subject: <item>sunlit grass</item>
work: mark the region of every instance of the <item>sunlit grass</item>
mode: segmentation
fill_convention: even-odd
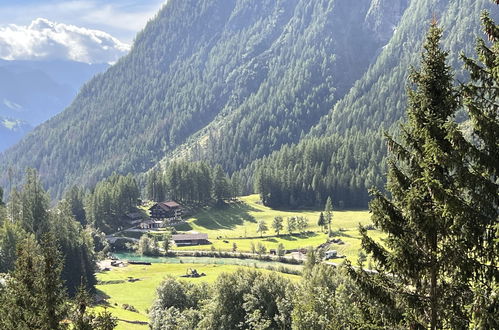
[[[207,275],[199,278],[181,278],[181,280],[196,283],[205,282],[210,283],[214,282],[219,275],[224,272],[230,273],[242,268],[249,268],[244,266],[207,264],[168,264],[156,263],[148,266],[142,265],[130,265],[126,267],[114,267],[109,271],[98,273],[97,276],[99,283],[96,287],[99,293],[108,297],[108,311],[121,320],[117,329],[125,329],[129,330],[140,329],[148,329],[148,325],[139,325],[129,323],[125,321],[148,321],[148,310],[151,306],[155,298],[156,289],[165,277],[170,275],[177,277],[186,274],[189,269],[194,268],[200,273],[204,273]],[[125,304],[131,305],[137,309],[138,313],[128,311],[121,308]],[[296,281],[301,277],[296,275],[282,274],[281,275]],[[94,310],[101,310],[104,306],[98,306]],[[267,270],[260,270],[264,272],[270,272]],[[127,281],[132,278],[135,281]]]
[[[181,230],[207,233],[214,249],[224,251],[231,251],[235,242],[238,252],[250,252],[252,243],[256,245],[261,242],[268,249],[276,249],[281,242],[287,250],[306,248],[310,246],[317,246],[327,241],[327,234],[322,231],[317,224],[320,212],[316,210],[275,210],[260,204],[258,195],[239,197],[240,203],[231,203],[221,208],[206,208],[197,213],[191,218],[187,220],[187,224],[179,228]],[[335,234],[334,238],[340,238],[346,244],[333,246],[338,252],[355,261],[360,249],[360,236],[358,230],[359,224],[364,225],[370,224],[370,216],[368,211],[357,210],[353,211],[343,210],[333,211],[332,229]],[[290,236],[286,229],[286,219],[293,216],[302,216],[307,217],[309,221],[308,234],[302,235],[295,233]],[[280,216],[284,218],[284,229],[278,237],[270,226],[275,216]],[[264,234],[263,238],[256,232],[257,222],[260,218],[264,220],[269,228],[268,232]],[[189,250],[203,250],[212,249],[210,245],[181,247],[178,249]],[[380,233],[375,230],[369,232],[377,239],[381,238]]]

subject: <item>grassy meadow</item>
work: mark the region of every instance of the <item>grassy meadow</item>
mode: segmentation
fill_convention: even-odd
[[[194,268],[200,273],[204,272],[206,276],[198,278],[181,278],[181,280],[197,283],[202,282],[213,282],[223,272],[233,272],[245,266],[209,264],[176,264],[154,263],[150,266],[138,265],[130,265],[126,267],[114,267],[109,271],[98,273],[97,276],[99,283],[96,287],[99,294],[107,297],[108,305],[107,307],[109,312],[119,319],[118,330],[123,330],[148,329],[147,324],[138,324],[130,323],[135,321],[148,322],[148,310],[152,304],[155,297],[156,289],[165,277],[170,275],[176,277],[186,274],[189,268]],[[124,303],[133,306],[138,312],[133,312],[123,309]],[[299,280],[300,277],[296,275],[282,274],[284,276],[293,280]],[[103,309],[103,306],[99,306],[93,309],[98,312]]]
[[[239,202],[231,203],[221,208],[207,208],[198,212],[192,217],[188,219],[186,224],[176,228],[180,231],[194,231],[208,234],[209,239],[216,250],[231,251],[234,243],[236,243],[238,252],[251,252],[251,242],[256,245],[259,241],[266,246],[267,250],[276,248],[281,242],[287,250],[306,248],[310,246],[317,246],[327,241],[327,234],[322,231],[317,224],[320,211],[308,210],[275,210],[260,204],[258,195],[239,197]],[[342,211],[333,211],[332,229],[335,238],[339,238],[346,244],[334,246],[338,253],[344,255],[352,260],[356,260],[360,247],[360,236],[358,232],[359,224],[365,225],[370,224],[370,216],[368,211]],[[312,232],[305,235],[294,234],[290,236],[286,229],[286,218],[294,216],[303,216],[308,218],[309,224],[308,231]],[[284,220],[284,229],[278,237],[271,227],[272,222],[275,216],[282,216]],[[262,237],[256,232],[257,222],[261,218],[265,221],[269,230]],[[212,246],[203,245],[174,248],[181,250],[209,250]],[[377,239],[381,238],[381,233],[375,230],[369,231],[373,238]]]
[[[201,250],[232,251],[234,242],[237,246],[237,252],[251,252],[251,242],[256,246],[259,242],[266,246],[267,250],[276,249],[280,242],[288,250],[317,246],[327,241],[327,235],[317,224],[320,210],[275,210],[261,204],[258,195],[239,197],[238,202],[232,202],[220,208],[207,207],[199,210],[183,224],[175,228],[181,233],[192,232],[207,233],[212,245],[173,247],[179,250]],[[118,329],[148,329],[147,325],[130,323],[130,321],[148,322],[148,311],[154,299],[156,288],[167,275],[178,277],[186,273],[189,268],[195,268],[199,273],[204,272],[207,276],[199,278],[183,278],[183,280],[195,282],[212,282],[223,272],[232,272],[242,267],[254,267],[233,264],[228,258],[226,264],[215,264],[202,258],[194,262],[186,257],[182,263],[175,263],[171,260],[158,261],[149,266],[135,265],[119,268],[114,267],[110,270],[97,275],[99,282],[97,288],[101,294],[107,297],[109,311],[120,319]],[[360,249],[360,237],[357,226],[370,224],[370,214],[364,210],[333,210],[332,229],[335,238],[340,238],[345,244],[334,244],[329,248],[337,250],[340,255],[344,255],[355,263]],[[286,231],[287,217],[302,216],[308,218],[307,234],[294,233],[291,235]],[[278,237],[270,225],[276,215],[284,218],[284,229]],[[262,219],[265,221],[269,230],[262,236],[256,232],[257,221]],[[381,231],[369,230],[370,235],[377,240],[382,238]],[[123,309],[124,304],[132,305],[139,313]],[[294,280],[299,280],[299,275],[280,274]],[[255,264],[253,265],[262,269],[267,265]],[[293,268],[292,264],[283,266]],[[341,262],[342,258],[332,261]],[[100,305],[97,310],[104,308]],[[139,238],[140,234],[134,233]]]

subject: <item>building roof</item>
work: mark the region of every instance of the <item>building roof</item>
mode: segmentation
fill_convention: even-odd
[[[163,204],[171,208],[175,208],[180,207],[180,204],[176,203],[178,202],[172,201],[167,201],[160,203]]]
[[[170,211],[172,209],[180,207],[181,205],[174,201],[164,201],[166,202],[162,202],[156,203],[148,209],[150,210],[154,208],[155,206],[159,206],[161,208],[166,211]]]
[[[199,233],[197,234],[180,234],[172,235],[172,237],[173,241],[200,240],[208,240],[208,235],[204,233]]]

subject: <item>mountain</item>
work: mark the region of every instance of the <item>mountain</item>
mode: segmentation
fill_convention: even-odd
[[[436,17],[446,29],[445,46],[452,51],[453,64],[458,65],[457,52],[461,49],[469,50],[479,29],[478,18],[480,9],[490,8],[487,0],[374,0],[262,1],[170,0],[138,36],[129,54],[85,85],[72,103],[65,111],[38,127],[17,145],[0,156],[0,171],[15,164],[18,179],[26,166],[38,168],[53,197],[57,197],[72,184],[91,185],[115,171],[122,173],[141,173],[160,163],[176,158],[202,159],[221,164],[229,172],[240,173],[248,187],[262,167],[278,166],[279,153],[287,153],[291,165],[315,168],[315,177],[342,172],[342,180],[331,179],[320,199],[339,181],[344,185],[359,181],[355,186],[365,188],[369,182],[378,184],[382,166],[374,168],[370,165],[383,159],[379,127],[391,128],[403,114],[407,70],[417,59],[421,49],[421,41],[432,17]],[[300,163],[306,149],[301,143],[313,145],[313,139],[330,139],[322,145],[349,145],[367,143],[356,151],[340,146],[327,157]],[[303,175],[297,170],[299,189],[312,189],[313,176]]]
[[[9,119],[0,117],[0,151],[4,150],[13,145],[32,129],[32,126],[22,121]]]
[[[450,64],[455,68],[458,81],[466,81],[459,55],[462,51],[469,56],[473,55],[476,37],[482,36],[479,18],[482,10],[488,9],[496,21],[499,17],[497,9],[488,0],[478,1],[419,0],[410,2],[392,36],[370,67],[341,100],[337,102],[328,114],[321,119],[299,143],[288,146],[252,163],[238,173],[239,179],[246,188],[246,192],[252,190],[252,185],[262,174],[267,180],[263,190],[274,197],[268,204],[276,206],[323,205],[328,196],[332,196],[336,207],[366,207],[369,200],[368,189],[372,187],[383,188],[384,184],[386,151],[384,145],[383,131],[397,132],[399,120],[405,115],[407,78],[412,66],[416,66],[419,62],[423,40],[431,19],[437,19],[444,30],[443,48],[449,51]],[[379,14],[397,6],[394,2],[380,0],[373,2]],[[387,22],[390,19],[378,19],[374,21]]]
[[[0,121],[5,122],[16,122],[15,128],[11,125],[4,125],[0,131],[0,151],[14,144],[35,126],[54,116],[68,106],[76,95],[81,85],[96,74],[105,70],[110,65],[106,64],[91,64],[62,60],[42,61],[0,60]]]
[[[168,3],[137,37],[130,54],[85,86],[71,105],[63,113],[37,128],[30,136],[2,157],[2,164],[14,163],[39,168],[53,195],[58,196],[70,183],[91,184],[113,172],[138,172],[146,170],[190,138],[211,143],[233,160],[223,162],[226,168],[235,170],[289,142],[295,142],[330,109],[334,102],[343,96],[368,67],[386,41],[363,24],[371,7],[371,0],[351,2],[325,0],[312,2],[303,0],[275,1],[183,1],[173,0]]]

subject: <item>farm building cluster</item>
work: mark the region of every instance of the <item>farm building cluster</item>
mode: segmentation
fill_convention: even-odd
[[[149,215],[146,219],[142,212],[136,212],[127,214],[127,217],[130,224],[142,230],[153,230],[170,226],[174,226],[183,222],[182,215],[183,217],[183,209],[181,205],[174,201],[167,201],[163,202],[159,202],[152,205],[148,210]],[[172,236],[172,240],[176,246],[183,246],[209,244],[208,235],[203,233],[190,233],[188,234],[176,234]]]
[[[157,202],[149,208],[150,218],[143,221],[139,224],[139,228],[144,229],[155,229],[160,228],[171,225],[175,225],[182,222],[182,214],[183,214],[181,205],[173,201]]]

